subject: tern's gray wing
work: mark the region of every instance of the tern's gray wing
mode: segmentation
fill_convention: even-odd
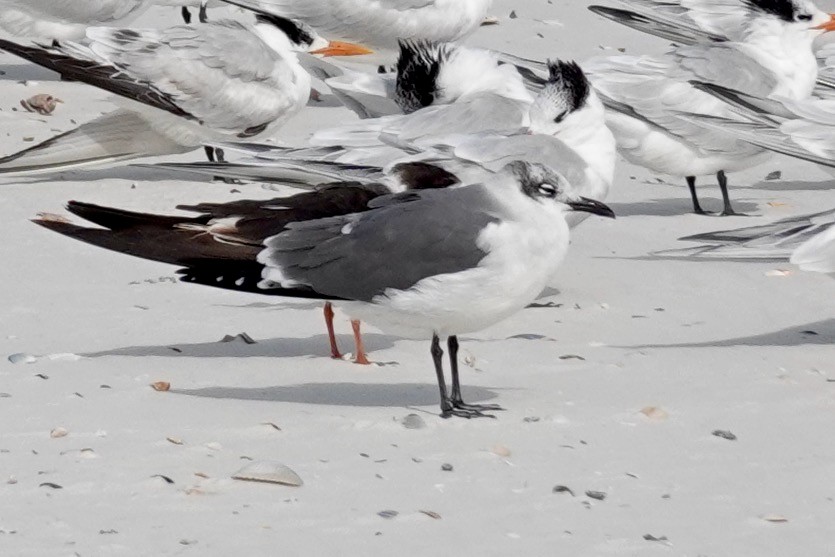
[[[472,185],[464,188],[413,192],[380,198],[371,204],[374,209],[358,214],[293,224],[288,231],[265,240],[266,249],[259,255],[259,261],[267,266],[263,279],[285,286],[306,286],[325,295],[368,302],[392,289],[409,289],[422,280],[430,277],[463,271],[477,266],[487,253],[478,245],[477,238],[485,227],[498,221],[502,210],[484,185]]]
[[[250,9],[306,22],[323,35],[333,39],[339,38],[374,46],[395,48],[398,40],[414,38],[437,41],[453,41],[463,37],[477,28],[486,15],[492,0],[302,0],[225,0],[230,3]]]
[[[829,167],[835,167],[835,141],[831,127],[801,120],[786,122],[780,125],[761,122],[746,121],[698,114],[679,114],[682,119],[717,133],[736,138],[758,147]]]
[[[828,235],[835,233],[835,209],[823,212],[784,219],[770,224],[682,237],[681,240],[700,242],[710,244],[689,248],[662,251],[653,254],[657,256],[675,258],[718,260],[749,260],[786,261],[803,246],[811,242],[819,242]]]
[[[1,0],[0,9],[19,9],[32,14],[39,14],[50,20],[74,23],[81,23],[92,26],[112,23],[116,21],[145,10],[150,3],[145,0]]]
[[[139,80],[151,84],[171,98],[177,105],[212,129],[245,137],[284,116],[295,105],[290,95],[281,92],[282,86],[293,84],[295,80],[291,67],[279,55],[241,24],[230,20],[193,26],[176,26],[164,30],[92,28],[88,30],[88,37],[92,42],[90,49],[101,59]]]
[[[493,94],[483,93],[449,105],[429,106],[411,114],[365,121],[357,124],[318,132],[313,136],[312,143],[320,145],[366,146],[385,143],[410,149],[430,148],[441,138],[451,135],[460,135],[490,133],[502,134],[517,133],[526,126],[528,106],[524,103]]]
[[[608,108],[643,120],[670,134],[675,136],[706,152],[737,152],[748,149],[734,138],[694,124],[678,115],[682,112],[716,115],[727,118],[735,118],[734,114],[728,106],[711,95],[696,89],[688,82],[693,79],[710,82],[717,80],[728,87],[743,91],[750,90],[757,92],[767,87],[769,76],[764,74],[761,66],[741,55],[733,55],[734,50],[727,50],[724,44],[708,49],[697,46],[677,49],[675,57],[639,57],[623,56],[593,59],[583,66]],[[737,76],[728,80],[723,77],[717,65],[729,69],[730,60],[738,59],[737,67],[729,72]],[[615,103],[607,103],[609,98]]]
[[[700,36],[709,40],[740,40],[746,31],[746,27],[752,14],[752,8],[749,2],[737,0],[617,0],[620,4],[643,15],[651,17],[667,26],[685,30],[694,36]]]
[[[724,37],[712,34],[701,29],[688,18],[678,18],[666,11],[657,9],[644,11],[639,9],[634,11],[594,5],[588,8],[592,11],[606,18],[636,30],[684,45],[690,45],[705,41],[719,42],[724,41]],[[679,11],[683,11],[678,4],[663,3],[664,6],[675,8]],[[660,4],[656,2],[648,2],[646,3]]]
[[[383,74],[371,74],[354,70],[334,62],[330,59],[322,58],[304,53],[299,53],[299,60],[302,66],[313,76],[324,81],[342,104],[355,113],[362,119],[373,118],[390,115],[401,114],[402,110],[394,100],[396,85],[396,74],[392,72]]]
[[[811,238],[795,250],[790,259],[791,263],[799,266],[802,270],[822,273],[835,274],[835,227],[833,227]]]

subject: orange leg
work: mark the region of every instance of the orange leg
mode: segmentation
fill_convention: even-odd
[[[342,359],[342,355],[339,350],[336,341],[334,330],[333,320],[334,316],[333,307],[330,302],[326,302],[323,309],[327,327],[331,351],[332,358],[337,359]]]
[[[360,328],[362,323],[358,320],[352,320],[351,322],[354,335],[355,345],[356,346],[354,363],[362,365],[370,365],[371,363],[368,359],[364,348]]]

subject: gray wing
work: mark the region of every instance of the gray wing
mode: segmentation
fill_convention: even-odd
[[[619,3],[634,11],[657,20],[666,26],[685,30],[694,37],[699,36],[712,40],[740,40],[745,32],[745,26],[751,15],[751,8],[745,1],[735,0],[618,0]]]
[[[835,167],[835,145],[831,128],[804,121],[787,122],[778,127],[762,122],[747,122],[699,114],[680,114],[681,118],[694,124],[728,137],[734,137],[755,146],[827,167]]]
[[[608,108],[640,119],[708,153],[746,150],[745,145],[734,138],[700,126],[680,117],[680,113],[710,114],[732,119],[737,116],[724,102],[690,85],[689,80],[712,82],[716,80],[728,87],[743,91],[754,90],[755,94],[766,87],[773,76],[763,75],[763,68],[734,49],[727,49],[724,44],[708,48],[696,46],[678,49],[675,55],[657,58],[623,56],[593,59],[584,65],[587,74]],[[723,77],[719,66],[727,68],[731,60],[737,60],[738,70],[728,71],[738,77],[729,80]]]
[[[357,124],[318,132],[313,136],[312,143],[316,145],[340,145],[346,147],[369,147],[384,144],[388,144],[408,149],[421,149],[430,148],[446,136],[490,133],[503,134],[517,133],[524,128],[527,121],[528,105],[500,96],[486,93],[473,96],[467,100],[448,105],[430,106],[410,114],[364,121]]]
[[[103,24],[108,24],[145,10],[149,3],[145,0],[3,0],[0,5],[20,9],[29,13],[42,15],[48,19],[76,23],[81,23],[93,26]]]
[[[293,224],[289,230],[265,241],[266,248],[259,256],[259,261],[267,267],[263,275],[265,280],[286,286],[307,286],[320,293],[345,299],[369,301],[391,289],[406,290],[427,277],[460,272],[478,265],[487,253],[477,246],[476,240],[484,227],[496,221],[500,209],[484,186],[474,185],[463,188],[414,192],[379,198],[370,205],[373,209],[363,213]]]
[[[656,252],[652,255],[671,258],[717,260],[746,260],[785,261],[799,253],[798,260],[805,256],[803,245],[816,246],[835,231],[835,209],[818,213],[788,218],[770,224],[715,232],[684,237],[679,240],[702,242],[709,244],[696,247]],[[815,250],[805,248],[817,254],[825,253],[825,249]]]
[[[691,21],[679,19],[661,10],[646,11],[640,10],[633,11],[594,5],[589,7],[591,11],[606,18],[636,30],[684,45],[690,45],[705,41],[721,42],[726,38],[705,31],[701,29]],[[666,4],[665,5],[679,8],[681,6]]]
[[[89,49],[103,61],[118,68],[140,81],[152,84],[186,112],[192,115],[212,129],[238,134],[242,130],[249,130],[274,121],[284,115],[293,105],[287,94],[281,94],[280,85],[294,82],[291,68],[281,57],[241,24],[229,20],[192,26],[176,26],[164,30],[93,28],[88,30],[88,37],[92,42]]]

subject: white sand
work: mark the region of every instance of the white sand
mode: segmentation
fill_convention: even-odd
[[[260,187],[174,182],[159,174],[129,168],[71,172],[34,183],[3,179],[0,317],[0,555],[26,555],[425,555],[826,556],[835,552],[835,446],[832,425],[835,414],[835,281],[779,264],[654,261],[644,258],[652,250],[686,246],[678,236],[755,224],[835,206],[829,175],[808,164],[776,157],[769,165],[731,176],[734,205],[756,217],[713,218],[693,216],[685,183],[622,164],[610,201],[619,220],[590,219],[576,233],[555,308],[532,309],[463,341],[465,398],[504,404],[499,420],[440,420],[428,344],[368,331],[370,356],[385,366],[363,367],[329,359],[319,303],[295,303],[175,283],[171,267],[107,252],[54,234],[27,222],[39,211],[59,212],[68,199],[167,212],[177,203],[271,195]],[[481,29],[471,42],[534,57],[586,58],[624,46],[629,53],[661,52],[667,44],[597,18],[576,0],[502,0],[493,8],[502,25]],[[10,153],[42,140],[113,107],[104,94],[82,84],[62,82],[5,54],[0,57],[0,154]],[[300,489],[229,479],[249,458],[277,460],[293,468],[306,482]],[[310,109],[288,126],[282,139],[298,143],[313,127],[352,118],[342,109]],[[19,100],[40,92],[55,93],[66,101],[51,118],[15,111]],[[701,189],[707,210],[720,207],[719,190],[712,184]],[[407,430],[397,421],[412,412],[424,417],[426,429]],[[246,331],[258,344],[218,343],[222,336]],[[142,21],[174,22],[177,10],[155,10]],[[38,355],[37,363],[14,365],[4,357],[17,352]],[[348,322],[337,318],[343,349],[351,348]],[[173,392],[155,392],[149,383],[169,380]],[[732,431],[736,442],[714,437],[713,430]],[[586,490],[606,492],[604,502],[586,497]],[[660,409],[652,420],[639,412],[648,406]],[[768,172],[780,169],[782,180],[763,181]],[[568,486],[576,495],[551,492],[556,485]],[[67,437],[49,437],[57,426],[68,429]],[[387,520],[377,514],[388,509],[400,514]]]

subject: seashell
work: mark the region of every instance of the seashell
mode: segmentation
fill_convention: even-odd
[[[158,381],[151,384],[151,387],[156,391],[164,392],[169,391],[171,386],[169,382],[162,381]]]
[[[511,452],[510,449],[503,445],[497,444],[491,448],[491,452],[497,456],[504,458],[507,458],[511,456]]]
[[[37,361],[37,357],[31,354],[25,353],[16,353],[8,356],[8,361],[14,364],[26,363],[27,364],[34,363]]]
[[[653,406],[649,406],[642,409],[640,413],[647,417],[648,419],[656,421],[662,421],[667,419],[669,415],[666,411],[661,408]]]
[[[272,483],[291,486],[299,486],[303,485],[303,480],[292,470],[283,464],[273,461],[255,461],[238,470],[232,477],[234,479],[249,481]]]
[[[422,429],[427,427],[426,423],[421,416],[413,413],[406,416],[401,420],[401,424],[407,429],[415,430],[418,429]]]
[[[62,427],[58,427],[51,430],[50,435],[51,438],[60,438],[64,437],[68,435],[68,430]]]
[[[27,99],[21,100],[20,103],[23,108],[30,112],[35,112],[42,115],[50,115],[56,108],[58,103],[63,103],[62,100],[49,94],[37,94]]]

